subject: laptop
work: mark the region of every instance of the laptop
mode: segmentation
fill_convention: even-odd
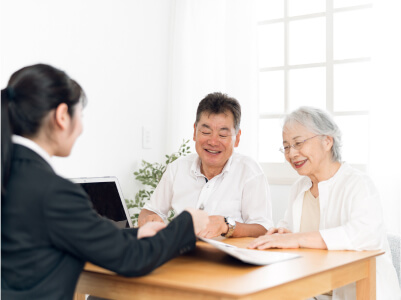
[[[69,179],[73,182],[80,185],[85,190],[92,202],[95,210],[102,216],[113,221],[118,228],[128,228],[133,227],[129,213],[117,178],[115,177],[90,177],[86,178],[75,178]]]

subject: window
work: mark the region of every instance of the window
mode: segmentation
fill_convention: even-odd
[[[343,132],[343,160],[363,170],[368,162],[368,150],[361,153],[359,145],[369,143],[369,111],[371,79],[370,26],[372,4],[365,0],[259,0],[257,2],[259,66],[259,158],[270,182],[274,184],[290,184],[297,177],[296,173],[285,161],[284,157],[278,150],[282,144],[281,123],[283,116],[302,105],[319,107],[330,111]]]

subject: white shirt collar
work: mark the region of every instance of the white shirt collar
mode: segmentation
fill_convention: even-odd
[[[199,156],[197,155],[196,159],[193,162],[191,166],[191,173],[195,175],[196,179],[198,177],[203,177],[207,178],[201,173],[201,160]],[[221,175],[223,175],[228,172],[229,172],[231,166],[234,153],[233,151],[233,153],[228,160],[225,165],[221,173],[217,175],[223,174]]]
[[[204,177],[200,170],[201,161],[199,156],[197,154],[196,160],[195,158],[191,166],[190,171],[195,177],[197,179],[198,176],[203,177]]]
[[[39,155],[52,167],[51,158],[51,156],[42,148],[36,143],[31,140],[21,136],[15,135],[13,135],[12,138],[12,142],[26,147],[33,151]]]

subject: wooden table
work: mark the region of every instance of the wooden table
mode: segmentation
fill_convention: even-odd
[[[357,287],[357,299],[367,300],[376,298],[376,256],[381,255],[385,251],[333,251],[309,249],[276,249],[267,251],[277,251],[297,253],[302,257],[265,266],[254,266],[240,262],[222,252],[203,242],[197,242],[197,249],[189,254],[175,258],[146,276],[134,278],[127,278],[88,263],[81,275],[77,286],[75,300],[85,299],[83,294],[88,294],[113,299],[189,299],[194,300],[203,299],[304,299],[355,282]],[[222,241],[240,247],[245,247],[253,238],[222,239]]]

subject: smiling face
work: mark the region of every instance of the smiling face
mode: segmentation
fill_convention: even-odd
[[[233,115],[229,110],[224,113],[218,114],[210,114],[207,112],[202,113],[198,123],[194,125],[194,134],[193,139],[195,142],[195,147],[202,163],[203,170],[207,172],[211,172],[215,175],[221,172],[233,152],[234,148],[238,146],[240,140],[241,130],[236,134],[235,132]]]
[[[311,178],[317,178],[322,177],[321,175],[325,173],[327,169],[326,166],[330,166],[333,162],[332,159],[331,148],[333,144],[333,138],[326,136],[318,136],[314,138],[311,138],[317,135],[303,126],[298,124],[293,124],[291,125],[286,125],[283,130],[283,145],[284,147],[298,143],[308,139],[306,142],[302,143],[302,147],[298,150],[297,150],[290,146],[290,152],[285,154],[285,158],[298,173],[300,175],[307,176]]]

